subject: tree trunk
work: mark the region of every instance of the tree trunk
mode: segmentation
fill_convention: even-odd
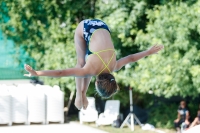
[[[69,109],[71,105],[71,104],[74,94],[75,91],[71,91],[70,96],[67,107],[64,108],[65,115],[67,116],[69,111]]]

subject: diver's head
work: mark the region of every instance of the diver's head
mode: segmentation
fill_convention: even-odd
[[[95,86],[96,90],[101,97],[108,98],[110,97],[118,91],[119,89],[115,79],[113,75],[109,73],[103,73],[101,74],[96,77],[96,81]]]

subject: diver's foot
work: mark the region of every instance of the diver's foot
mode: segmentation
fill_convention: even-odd
[[[83,102],[83,109],[85,109],[86,110],[88,105],[88,101],[86,95],[87,94],[83,94],[82,96]]]
[[[77,94],[75,99],[75,103],[74,104],[78,110],[82,110],[81,109],[83,106],[82,100],[82,96]]]

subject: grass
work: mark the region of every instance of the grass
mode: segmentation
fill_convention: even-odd
[[[118,128],[114,128],[111,126],[102,126],[96,127],[95,123],[85,123],[83,124],[94,128],[95,128],[111,133],[134,133],[132,132],[137,133],[156,133],[156,131],[142,130],[139,125],[134,126],[135,130],[133,131],[131,131],[131,129],[127,127],[127,126],[122,129]],[[157,129],[163,131],[166,133],[175,133],[175,132],[174,130],[166,129]]]
[[[133,127],[136,129],[134,131],[130,131],[132,130],[126,126],[122,129],[118,128],[114,128],[111,126],[110,125],[106,126],[102,126],[96,127],[96,124],[94,123],[84,123],[84,125],[99,129],[100,130],[107,131],[105,132],[112,133],[156,133],[156,131],[142,130],[140,126],[137,125]],[[163,131],[166,133],[175,133],[175,130],[169,129],[157,129]],[[76,115],[73,116],[72,115],[70,119],[75,122],[79,122],[79,121]]]

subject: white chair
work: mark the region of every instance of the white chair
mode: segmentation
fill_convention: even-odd
[[[28,117],[28,101],[27,96],[23,89],[24,88],[12,86],[9,86],[9,91],[11,95],[11,100],[12,112],[11,110],[12,114],[12,122],[16,123],[20,123],[29,124],[27,123]]]
[[[12,125],[11,116],[11,97],[7,89],[7,86],[5,85],[1,85],[0,88],[0,124],[8,124],[10,126]]]
[[[101,113],[99,116],[98,120],[96,122],[96,126],[103,125],[110,125],[114,122],[113,121],[117,119],[117,117],[120,113],[119,114],[120,105],[120,101],[118,100],[107,100],[105,106],[104,113]]]
[[[32,123],[30,122],[36,123],[40,123],[45,124],[45,95],[41,89],[34,86],[35,87],[31,86],[33,87],[29,86],[31,87],[27,90],[28,96],[28,124]]]
[[[59,86],[55,86],[53,87],[46,85],[42,85],[44,86],[41,86],[46,96],[46,123],[48,124],[50,122],[57,122],[64,123],[64,93],[61,91]]]
[[[88,106],[86,110],[82,109],[81,110],[80,112],[79,110],[79,115],[80,123],[82,124],[84,122],[96,122],[98,118],[98,113],[95,106],[95,99],[92,97],[87,97],[89,104],[88,102]]]

